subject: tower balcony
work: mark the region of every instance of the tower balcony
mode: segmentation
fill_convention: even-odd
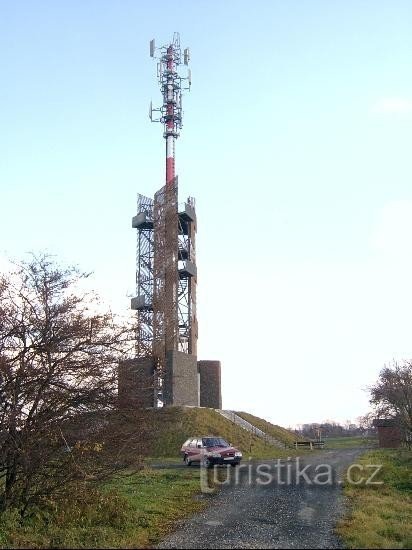
[[[196,264],[195,264],[189,260],[182,262],[182,267],[178,269],[180,279],[195,277],[197,276],[197,269]]]
[[[146,212],[142,211],[132,218],[132,228],[141,229],[153,229],[153,221],[148,215]]]
[[[182,221],[189,222],[195,222],[196,220],[196,214],[195,209],[192,205],[188,203],[184,203],[184,205],[182,205],[182,209],[179,212],[179,217]]]
[[[131,308],[132,310],[143,311],[150,311],[153,309],[152,305],[144,295],[140,295],[140,296],[133,297],[131,300]]]

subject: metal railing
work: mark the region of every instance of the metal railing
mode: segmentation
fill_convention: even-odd
[[[238,415],[234,411],[217,409],[216,410],[219,414],[248,431],[257,437],[264,440],[266,444],[267,443],[280,448],[286,448],[287,444],[283,442],[266,433]]]

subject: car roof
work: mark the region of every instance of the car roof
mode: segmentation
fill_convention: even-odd
[[[212,435],[208,435],[206,436],[191,436],[185,440],[185,441],[182,446],[189,445],[190,445],[189,441],[190,442],[194,440],[199,440],[211,438],[214,439],[223,439],[228,447],[232,445],[224,438],[225,437]]]
[[[222,436],[216,435],[204,435],[200,436],[191,436],[186,439],[196,439],[211,438],[215,438],[226,439]]]

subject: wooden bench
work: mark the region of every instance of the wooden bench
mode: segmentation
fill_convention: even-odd
[[[313,449],[314,448],[323,448],[325,443],[324,441],[316,441],[308,440],[306,441],[295,441],[294,445],[296,450],[300,447],[309,447],[312,451]]]

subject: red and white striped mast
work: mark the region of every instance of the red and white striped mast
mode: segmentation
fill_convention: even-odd
[[[175,141],[179,135],[179,131],[182,127],[182,90],[190,89],[191,81],[191,74],[189,69],[186,77],[180,76],[178,69],[182,62],[182,58],[179,33],[174,33],[173,41],[167,45],[156,49],[154,39],[150,43],[150,56],[155,58],[155,52],[159,52],[157,72],[158,79],[163,98],[163,103],[161,107],[153,109],[152,104],[150,104],[149,116],[152,121],[164,123],[164,132],[163,136],[166,141],[166,186],[172,185],[175,178]],[[189,50],[187,47],[183,53],[183,63],[188,66],[189,58]],[[160,114],[159,118],[152,118],[155,112]],[[183,87],[183,81],[187,81],[188,85]]]

